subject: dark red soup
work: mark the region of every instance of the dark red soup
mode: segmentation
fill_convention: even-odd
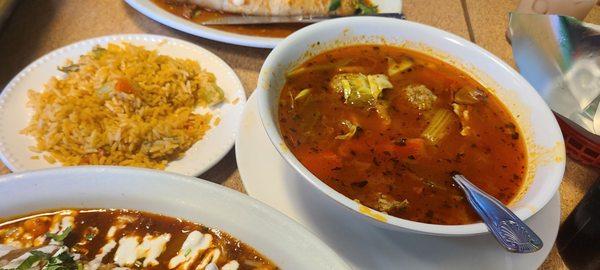
[[[421,53],[393,46],[358,45],[335,49],[316,56],[287,73],[287,80],[280,96],[279,121],[281,130],[287,145],[304,166],[325,183],[340,193],[369,207],[404,219],[435,224],[465,224],[477,222],[479,218],[471,209],[462,193],[450,178],[453,173],[462,173],[479,187],[504,203],[509,203],[516,195],[522,185],[526,169],[526,154],[524,140],[516,123],[503,104],[484,87],[464,72],[448,64]]]
[[[274,270],[279,268],[251,247],[222,231],[176,218],[131,210],[101,209],[88,209],[86,210],[65,210],[36,214],[3,222],[0,219],[0,244],[8,253],[0,252],[0,269],[106,270],[111,269],[210,269],[233,270],[253,269]]]

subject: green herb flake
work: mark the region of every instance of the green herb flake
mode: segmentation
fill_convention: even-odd
[[[65,250],[62,252],[54,255],[37,250],[33,250],[28,253],[32,254],[27,258],[16,268],[9,270],[27,270],[34,269],[34,265],[38,268],[43,267],[44,270],[84,270],[83,263],[75,261],[74,257],[69,252]],[[69,226],[62,234],[56,237],[63,236],[63,240],[70,231]],[[5,270],[1,268],[0,269]]]
[[[341,0],[331,0],[328,10],[330,11],[328,12],[332,12],[338,9],[341,5]]]
[[[79,71],[79,67],[80,68],[78,64],[73,64],[65,66],[60,67],[60,66],[56,68],[59,70],[59,71],[67,73]]]
[[[69,252],[65,251],[61,253],[48,259],[48,263],[47,264],[44,268],[44,270],[77,270],[79,266],[78,265],[79,263],[75,261],[73,256],[72,256]]]
[[[191,251],[191,248],[188,248],[185,250],[184,257],[188,257],[186,256],[190,255]]]
[[[28,253],[32,254],[22,262],[16,269],[17,270],[25,270],[32,269],[34,264],[38,262],[47,260],[50,256],[50,254],[47,254],[38,250],[33,250]]]
[[[377,14],[378,12],[378,8],[376,5],[372,5],[367,3],[363,0],[358,0],[355,7],[356,9],[356,14],[363,15],[368,15]]]
[[[59,234],[50,233],[46,233],[46,236],[58,242],[62,242],[69,234],[72,230],[72,228],[73,227],[69,226],[63,232]]]
[[[196,8],[193,12],[191,16],[192,20],[194,18],[196,18],[202,14],[202,8]]]
[[[98,59],[108,50],[99,46],[97,46],[93,48],[92,53],[92,54],[95,59]]]
[[[92,239],[97,235],[93,233],[89,233],[84,236],[86,240],[90,241],[94,240]]]

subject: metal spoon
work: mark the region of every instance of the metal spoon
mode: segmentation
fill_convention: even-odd
[[[529,253],[537,251],[541,249],[543,245],[542,240],[520,219],[511,211],[500,202],[491,196],[481,190],[467,180],[465,176],[456,173],[452,178],[461,188],[465,193],[469,202],[476,211],[498,242],[509,251],[516,253]]]

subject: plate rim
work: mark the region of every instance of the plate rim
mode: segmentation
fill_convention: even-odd
[[[206,54],[213,58],[217,63],[227,69],[235,79],[235,83],[240,87],[236,91],[240,98],[234,106],[241,107],[237,116],[237,123],[232,124],[235,128],[230,131],[231,135],[227,142],[222,145],[227,145],[215,157],[203,167],[195,167],[190,174],[186,173],[174,171],[169,171],[172,173],[179,173],[190,176],[199,176],[213,167],[225,157],[231,150],[234,146],[238,131],[237,127],[242,116],[247,98],[244,87],[239,77],[233,68],[219,56],[207,49],[201,46],[185,40],[167,36],[151,34],[117,34],[113,35],[106,35],[77,41],[55,49],[39,57],[18,72],[4,87],[0,94],[0,108],[2,108],[9,95],[17,91],[16,85],[34,69],[43,64],[50,59],[58,57],[65,52],[83,46],[90,44],[97,44],[109,42],[144,41],[161,40],[156,42],[158,44],[166,39],[176,45],[184,45],[192,49]],[[31,169],[16,167],[7,155],[7,149],[3,140],[0,138],[0,161],[10,170],[14,173],[19,173],[33,170]],[[62,166],[60,163],[58,167],[74,167],[72,166]],[[119,166],[134,168],[133,166]],[[66,57],[67,60],[73,57]],[[53,167],[45,167],[48,169]]]

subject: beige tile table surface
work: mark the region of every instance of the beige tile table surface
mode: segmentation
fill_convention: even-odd
[[[191,41],[213,52],[223,59],[233,68],[240,78],[249,97],[255,87],[260,67],[270,50],[243,47],[221,43],[197,37],[175,30],[156,22],[141,14],[120,0],[21,0],[0,31],[0,87],[6,85],[11,78],[29,63],[52,50],[83,39],[113,34],[134,33],[146,33],[164,35]],[[404,12],[409,20],[427,24],[457,34],[478,44],[514,66],[511,48],[504,38],[504,32],[507,26],[508,12],[516,7],[518,0],[404,0]],[[561,196],[561,222],[570,213],[585,193],[588,188],[598,176],[598,171],[568,159],[566,172],[560,188]],[[231,150],[221,162],[200,177],[218,183],[239,191],[245,192],[237,169],[234,150]],[[540,269],[566,269],[555,247]],[[596,6],[585,21],[600,24],[600,6]],[[0,174],[11,173],[6,167],[0,164]]]

